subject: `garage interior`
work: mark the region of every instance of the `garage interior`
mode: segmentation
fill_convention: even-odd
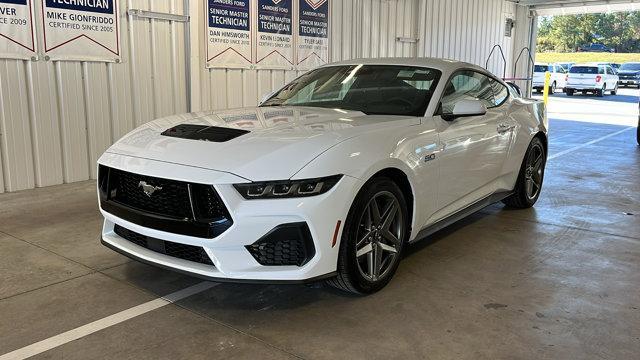
[[[554,96],[549,105],[550,130],[549,159],[542,198],[532,210],[515,211],[496,204],[410,247],[393,281],[383,291],[367,297],[351,297],[322,284],[294,285],[262,285],[210,283],[132,261],[99,244],[102,221],[96,202],[96,160],[109,145],[137,126],[162,116],[199,110],[255,106],[262,97],[300,74],[295,70],[206,69],[204,62],[204,9],[189,0],[121,0],[123,62],[115,63],[0,59],[0,325],[0,358],[84,359],[99,358],[468,358],[637,359],[640,351],[640,153],[634,137],[638,119],[638,90],[628,89],[604,99]],[[591,12],[640,10],[638,1],[446,0],[331,0],[331,61],[363,57],[444,57],[476,63],[506,77],[526,77],[532,65],[519,56],[524,48],[535,50],[537,16]],[[505,36],[506,18],[514,21],[512,36]],[[142,17],[137,10],[174,16]],[[489,54],[499,44],[506,59]]]

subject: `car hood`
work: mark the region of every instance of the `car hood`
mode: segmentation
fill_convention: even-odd
[[[351,138],[363,135],[370,131],[377,131],[395,127],[418,125],[421,118],[413,117],[378,115],[366,115],[362,112],[306,107],[257,107],[213,112],[192,113],[167,117],[150,122],[132,131],[108,149],[108,153],[117,154],[226,172],[254,181],[288,179],[318,156],[332,147]],[[215,135],[212,141],[181,137],[181,128],[203,129]],[[216,136],[223,133],[233,133],[229,136]],[[329,168],[327,175],[332,175]]]

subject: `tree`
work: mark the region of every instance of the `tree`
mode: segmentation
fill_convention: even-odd
[[[561,52],[574,51],[579,47],[593,43],[602,43],[618,51],[629,52],[640,52],[640,11],[603,14],[593,14],[567,15],[541,18],[539,22],[539,43],[540,51],[557,51]]]

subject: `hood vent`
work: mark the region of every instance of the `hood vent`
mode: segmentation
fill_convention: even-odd
[[[226,142],[245,134],[250,132],[249,131],[240,129],[228,128],[202,125],[188,124],[182,124],[171,128],[161,133],[161,135],[171,137],[195,140],[218,142]]]

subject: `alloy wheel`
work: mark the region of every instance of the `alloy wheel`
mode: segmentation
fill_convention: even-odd
[[[367,280],[374,282],[384,278],[399,260],[399,254],[402,246],[401,242],[404,237],[405,228],[400,203],[393,193],[386,191],[381,191],[374,195],[368,203],[360,217],[356,240],[356,261],[359,273]]]
[[[544,170],[544,151],[540,145],[541,144],[535,144],[530,150],[527,160],[525,175],[525,180],[526,194],[529,199],[534,199],[539,193],[541,189]]]

